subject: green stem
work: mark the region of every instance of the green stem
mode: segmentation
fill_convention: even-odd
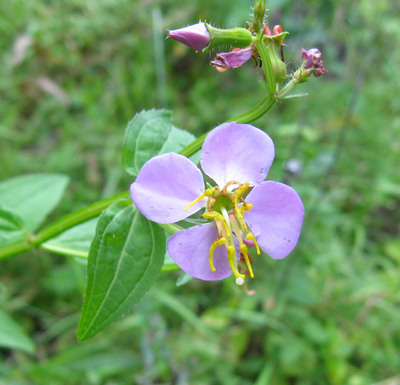
[[[276,99],[282,99],[293,87],[299,83],[299,81],[297,78],[293,77],[292,78],[288,83],[285,84],[285,85],[279,92],[277,95]]]
[[[253,122],[261,117],[267,113],[272,107],[276,103],[276,98],[272,95],[268,95],[256,106],[250,110],[246,112],[228,120],[225,122],[248,123]],[[208,133],[207,132],[201,136],[180,151],[180,154],[188,157],[200,150],[203,143]]]
[[[8,258],[21,253],[25,252],[29,250],[34,246],[27,241],[29,240],[22,240],[22,241],[3,247],[0,250],[0,260]]]
[[[254,121],[258,119],[268,112],[276,102],[276,98],[270,95],[266,97],[258,104],[258,105],[249,111],[243,114],[237,116],[227,121],[230,122],[234,121],[237,123],[249,123]]]
[[[33,237],[31,242],[33,246],[37,246],[46,241],[58,235],[66,230],[97,216],[106,208],[116,201],[124,198],[129,199],[129,192],[125,192],[95,203],[91,205],[76,211],[58,220],[41,230],[38,234]]]
[[[180,151],[180,154],[185,156],[188,157],[189,157],[197,152],[201,148],[206,136],[207,136],[208,132],[207,132],[195,140],[187,146]]]

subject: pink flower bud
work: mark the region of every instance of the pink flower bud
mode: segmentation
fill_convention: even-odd
[[[210,43],[210,34],[204,22],[200,22],[183,28],[178,29],[169,31],[168,36],[198,51],[203,51]]]

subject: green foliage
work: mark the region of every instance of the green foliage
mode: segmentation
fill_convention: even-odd
[[[23,223],[21,218],[16,214],[10,210],[0,206],[0,247],[4,247],[11,244],[24,240],[26,235],[26,231]]]
[[[61,175],[35,174],[33,175],[19,176],[0,183],[0,201],[3,207],[10,209],[20,217],[25,227],[29,231],[33,231],[37,229],[39,225],[43,222],[48,215],[60,201],[63,193],[68,182],[68,177]]]
[[[21,350],[28,353],[33,354],[35,351],[35,347],[34,343],[30,337],[23,331],[19,324],[12,319],[9,315],[0,309],[0,347]]]
[[[171,116],[171,112],[163,110],[150,110],[138,113],[128,124],[125,134],[122,156],[122,163],[126,171],[132,175],[137,175],[144,163],[152,157],[163,153],[172,152],[178,152],[196,138],[186,131],[176,128],[172,123]]]
[[[165,240],[164,233],[157,225],[150,222],[140,214],[128,199],[117,202],[104,211],[100,216],[96,230],[96,234],[91,246],[88,259],[88,273],[84,304],[77,334],[78,339],[82,341],[89,339],[131,309],[151,287],[159,275],[164,260],[165,250]]]

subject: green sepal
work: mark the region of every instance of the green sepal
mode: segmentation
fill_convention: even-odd
[[[276,83],[280,83],[286,79],[287,75],[287,71],[286,64],[282,60],[280,52],[281,47],[283,43],[284,38],[288,35],[288,32],[284,32],[277,35],[267,35],[263,36],[263,42],[266,48],[266,50],[270,60],[274,77]]]
[[[227,45],[232,46],[236,48],[243,48],[249,46],[253,41],[253,35],[248,29],[242,28],[223,29],[215,28],[205,22],[206,27],[210,34],[210,44],[201,52],[206,52],[215,47]]]

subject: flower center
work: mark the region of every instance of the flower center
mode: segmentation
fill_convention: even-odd
[[[236,284],[243,285],[245,281],[245,274],[241,273],[236,254],[235,237],[239,245],[240,255],[240,260],[244,262],[247,268],[247,271],[251,278],[255,278],[251,264],[251,260],[248,249],[248,245],[255,246],[257,254],[260,254],[260,249],[254,236],[249,229],[244,219],[244,212],[251,209],[252,205],[248,203],[244,200],[243,195],[249,188],[250,182],[243,183],[232,181],[226,184],[222,190],[217,187],[209,188],[185,208],[186,211],[193,205],[202,199],[207,197],[207,210],[203,215],[204,218],[211,219],[215,222],[218,232],[218,237],[212,244],[209,251],[209,264],[211,271],[216,271],[213,261],[214,253],[217,247],[224,245],[227,251],[228,263],[236,279]]]

